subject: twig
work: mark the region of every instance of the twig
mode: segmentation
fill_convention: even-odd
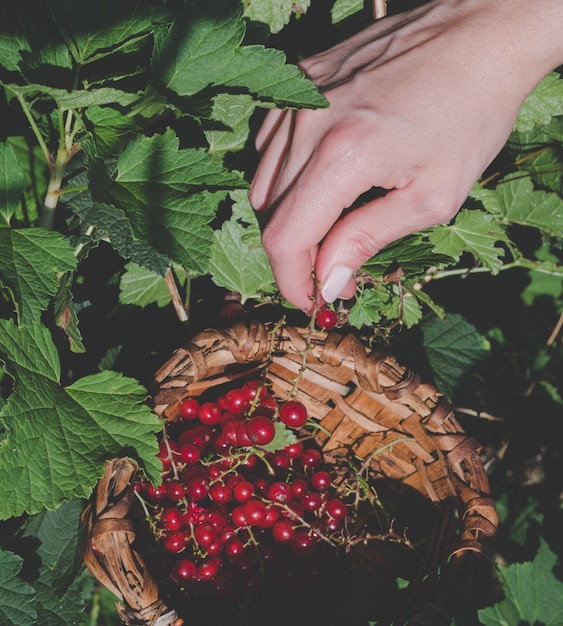
[[[386,0],[372,0],[372,10],[373,18],[376,20],[380,19],[386,16],[387,12],[387,7]]]
[[[177,316],[180,322],[185,322],[189,320],[189,317],[182,301],[173,274],[172,269],[170,266],[165,278],[166,285],[172,301]]]

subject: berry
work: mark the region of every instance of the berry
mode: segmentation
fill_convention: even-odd
[[[250,500],[254,494],[254,487],[252,483],[244,480],[239,482],[234,486],[233,491],[233,495],[236,501],[240,503],[244,503]]]
[[[178,410],[180,417],[186,420],[192,420],[198,418],[198,413],[200,406],[199,402],[193,398],[185,398],[179,405]]]
[[[315,322],[318,327],[323,330],[330,330],[334,329],[337,323],[338,319],[336,312],[333,310],[328,308],[324,308],[317,312],[315,318]]]
[[[175,576],[181,580],[189,580],[194,578],[197,569],[196,565],[193,560],[187,559],[181,559],[177,564],[174,570]]]
[[[221,409],[218,403],[212,402],[205,402],[200,408],[198,414],[199,419],[201,423],[210,426],[217,424],[221,418]]]
[[[306,407],[300,402],[296,400],[288,400],[281,405],[279,411],[279,418],[282,423],[291,428],[298,429],[304,426],[308,416]]]
[[[347,514],[347,506],[341,499],[335,498],[328,501],[325,506],[325,510],[328,515],[333,518],[339,520],[345,518]]]
[[[295,532],[294,526],[292,521],[286,518],[281,518],[272,526],[272,536],[274,540],[280,543],[286,543],[290,542]]]
[[[254,445],[263,446],[268,444],[275,438],[275,425],[270,418],[263,416],[251,417],[246,424],[246,434],[249,439]]]
[[[224,402],[227,410],[234,414],[239,414],[246,410],[249,406],[249,400],[245,392],[241,389],[233,389],[226,394],[224,398]]]
[[[164,537],[163,544],[164,549],[168,552],[175,554],[180,552],[184,550],[186,546],[184,533],[180,531],[175,531],[168,534]]]
[[[313,488],[319,491],[325,491],[329,489],[331,485],[332,480],[330,474],[326,471],[321,470],[314,473],[311,477],[310,481]]]
[[[160,520],[161,524],[167,529],[171,531],[176,531],[180,529],[184,524],[182,512],[176,508],[168,508],[163,511]]]

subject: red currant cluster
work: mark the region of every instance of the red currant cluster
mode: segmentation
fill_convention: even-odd
[[[312,555],[321,539],[337,544],[343,541],[348,511],[346,503],[337,496],[332,475],[323,465],[323,456],[306,429],[308,415],[305,405],[291,398],[279,403],[261,381],[253,380],[227,392],[216,401],[188,398],[180,402],[178,423],[168,425],[159,453],[163,467],[163,483],[156,487],[142,480],[135,485],[157,538],[172,563],[169,568],[170,577],[186,586],[204,583],[218,590],[238,576],[258,576],[272,555],[285,551],[292,555]]]

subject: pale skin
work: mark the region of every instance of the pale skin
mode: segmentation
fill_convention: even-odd
[[[354,272],[384,246],[408,234],[448,221],[457,213],[473,185],[506,142],[523,101],[545,75],[563,62],[563,4],[562,0],[436,0],[420,8],[383,19],[335,47],[300,63],[303,70],[321,89],[331,106],[313,111],[270,111],[255,140],[261,159],[251,187],[250,200],[256,210],[272,212],[262,236],[281,294],[297,307],[310,312],[315,291],[313,271],[320,287],[320,303],[353,296],[356,288]],[[360,195],[374,186],[389,190],[386,195],[345,213]]]

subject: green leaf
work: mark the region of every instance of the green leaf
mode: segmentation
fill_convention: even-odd
[[[508,238],[501,225],[496,222],[493,216],[477,210],[464,210],[460,211],[454,222],[448,225],[438,226],[429,231],[429,240],[434,246],[434,252],[444,254],[458,261],[464,252],[469,252],[486,268],[493,274],[497,274],[502,266],[502,257],[504,250],[495,244],[499,242],[507,242]]]
[[[11,218],[19,207],[21,202],[22,196],[26,183],[25,176],[12,146],[0,142],[0,216],[4,218],[8,225]]]
[[[48,578],[52,589],[59,596],[64,595],[75,579],[82,565],[82,534],[83,528],[79,518],[84,508],[84,501],[76,498],[63,503],[56,511],[43,511],[32,517],[26,522],[22,538],[38,544],[35,554],[41,562],[40,577],[44,579]]]
[[[0,65],[10,71],[16,71],[21,60],[23,51],[30,51],[30,46],[26,36],[21,32],[16,32],[12,25],[7,23],[9,18],[3,16],[2,32],[0,34]]]
[[[232,218],[223,224],[222,228],[214,232],[214,241],[209,269],[215,284],[240,294],[242,303],[251,298],[257,298],[262,294],[272,291],[274,287],[274,279],[268,258],[262,246],[260,232],[256,218],[248,200],[247,194],[243,192],[233,192],[232,196],[235,202]]]
[[[170,265],[170,259],[156,251],[149,243],[135,238],[131,222],[124,211],[116,206],[93,202],[89,191],[78,194],[74,194],[66,200],[71,208],[82,220],[83,241],[87,243],[91,238],[95,241],[108,238],[112,246],[124,259],[128,259],[164,277]]]
[[[6,429],[6,439],[0,449],[0,520],[25,513],[36,513],[44,508],[55,509],[61,502],[74,496],[87,497],[103,472],[104,461],[112,457],[127,454],[135,456],[144,464],[152,477],[159,477],[160,468],[156,458],[157,444],[154,435],[160,428],[160,422],[143,403],[147,393],[136,381],[111,371],[87,376],[64,388],[59,385],[60,367],[57,352],[47,329],[40,324],[17,327],[10,321],[0,320],[0,354],[15,383],[13,392],[2,409],[0,417]]]
[[[556,194],[540,190],[534,190],[532,181],[528,178],[519,178],[498,185],[494,192],[505,222],[535,227],[545,232],[559,237],[563,237],[563,199]]]
[[[505,594],[505,599],[493,606],[478,611],[478,616],[481,623],[487,626],[511,626],[524,622],[532,625],[540,623],[546,626],[560,626],[563,622],[563,605],[561,601],[563,594],[563,584],[553,574],[553,568],[557,561],[557,557],[550,549],[546,541],[541,538],[539,548],[533,561],[513,564],[507,567],[498,567],[497,572]]]
[[[331,9],[332,24],[335,24],[347,18],[364,9],[364,0],[336,0]]]
[[[56,323],[65,333],[68,339],[71,351],[75,353],[82,353],[86,352],[78,325],[78,319],[75,308],[74,301],[74,296],[72,290],[73,272],[67,272],[61,279],[58,291],[53,300],[53,310]]]
[[[10,83],[2,83],[5,89],[15,95],[21,95],[27,100],[38,98],[55,100],[62,110],[73,110],[85,108],[94,105],[100,106],[117,103],[123,106],[128,106],[140,100],[141,96],[114,88],[106,87],[90,89],[79,89],[71,91],[40,84],[31,84],[21,85]]]
[[[177,198],[178,193],[184,194],[197,188],[228,188],[247,187],[238,174],[227,170],[213,161],[207,151],[200,149],[179,149],[179,139],[172,130],[168,129],[163,135],[155,135],[149,138],[141,136],[130,142],[126,148],[119,156],[117,182],[142,202],[149,205],[156,205],[168,198]],[[175,196],[169,192],[176,192]]]
[[[68,242],[58,233],[36,228],[14,230],[0,227],[0,281],[11,290],[18,313],[19,321],[23,324],[36,320],[47,307],[51,298],[56,294],[59,287],[57,273],[73,270],[76,266],[76,259]]]
[[[401,291],[397,285],[392,285],[390,291],[394,294],[382,308],[382,313],[387,319],[391,320],[398,319],[407,328],[411,328],[419,322],[422,318],[422,308],[417,298],[413,297],[411,293],[405,291]]]
[[[133,263],[128,263],[125,267],[125,271],[121,277],[120,282],[120,302],[123,304],[129,304],[144,307],[155,302],[160,308],[168,305],[171,301],[171,297],[164,278],[148,270]],[[180,285],[185,285],[187,281],[187,274],[178,268],[177,274],[180,278]]]
[[[96,150],[97,156],[103,157],[117,154],[127,141],[131,139],[133,134],[139,130],[135,122],[115,109],[110,107],[90,106],[85,113],[85,118],[86,126],[92,136]]]
[[[296,66],[286,64],[285,56],[281,51],[256,45],[240,47],[245,31],[242,11],[221,0],[209,0],[204,4],[196,3],[187,11],[176,19],[167,36],[156,39],[152,70],[155,82],[183,96],[194,95],[209,86],[243,87],[259,98],[271,101],[280,106],[307,107],[327,106],[326,100]]]
[[[69,626],[69,624],[79,624],[84,617],[84,602],[82,596],[82,591],[79,585],[73,585],[61,596],[54,594],[49,580],[45,581],[41,578],[33,583],[37,593],[37,614],[38,618],[37,623],[43,626]]]
[[[116,51],[128,51],[127,45],[139,38],[149,35],[152,31],[153,23],[165,19],[166,13],[163,9],[140,0],[122,0],[118,3],[107,0],[99,0],[93,3],[76,2],[72,0],[58,0],[52,3],[54,19],[61,31],[76,63],[81,66],[93,62],[109,55]]]
[[[452,397],[459,380],[473,369],[477,363],[486,357],[489,351],[488,341],[468,322],[459,314],[448,314],[443,322],[435,317],[424,318],[420,325],[423,336],[423,343],[428,360],[434,372],[436,383],[445,395]]]
[[[522,106],[515,123],[515,129],[519,131],[525,131],[530,130],[537,124],[546,125],[551,121],[552,117],[563,114],[563,81],[556,72],[552,72],[545,77],[528,97]]]
[[[298,0],[297,2],[293,0],[246,0],[244,3],[244,15],[251,20],[267,24],[272,33],[278,33],[284,26],[288,24],[293,14],[301,14],[306,13],[311,4],[311,0]]]
[[[37,615],[35,608],[35,593],[33,587],[18,576],[24,561],[18,556],[8,551],[0,550],[0,623],[4,626],[18,626],[35,623]]]
[[[361,267],[371,275],[380,279],[393,268],[400,267],[406,276],[418,276],[424,274],[429,267],[440,267],[452,263],[452,258],[443,254],[438,254],[434,251],[433,246],[425,241],[422,234],[415,234],[400,239],[387,246]]]
[[[349,323],[360,330],[364,326],[372,326],[378,323],[381,319],[381,310],[388,298],[387,292],[382,292],[380,289],[373,288],[365,290],[358,295],[349,313]]]
[[[219,94],[214,98],[211,119],[220,123],[221,129],[206,130],[205,135],[209,145],[209,153],[222,155],[228,152],[236,152],[243,148],[248,138],[250,130],[249,125],[250,118],[255,110],[256,106],[251,96],[244,94],[235,95],[231,94]]]

